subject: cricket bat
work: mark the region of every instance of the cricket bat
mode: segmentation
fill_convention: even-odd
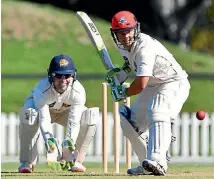
[[[84,12],[78,11],[77,14],[78,19],[79,19],[87,33],[92,43],[97,50],[98,53],[104,65],[106,70],[110,70],[110,69],[114,68],[114,66],[108,52],[103,40],[97,28],[93,22],[88,15]]]
[[[106,70],[110,70],[115,67],[114,66],[108,52],[103,40],[97,28],[94,23],[91,19],[85,12],[79,11],[76,14],[78,18],[82,24],[85,30],[93,45],[96,49]],[[121,89],[121,85],[116,75],[114,78],[114,83],[116,84],[112,84],[111,83],[112,93],[116,93],[117,96],[119,96],[122,94]]]

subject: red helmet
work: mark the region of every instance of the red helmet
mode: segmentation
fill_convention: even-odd
[[[138,22],[137,21],[135,17],[131,12],[127,11],[121,11],[117,13],[113,16],[111,26],[111,30],[115,32],[128,30],[131,29],[135,28]]]

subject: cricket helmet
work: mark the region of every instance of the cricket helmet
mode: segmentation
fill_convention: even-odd
[[[135,17],[131,12],[127,11],[121,11],[117,13],[113,16],[111,24],[111,30],[115,32],[119,32],[124,31],[135,28],[138,22],[137,21]]]
[[[60,54],[61,55],[57,55],[53,57],[50,63],[48,71],[48,78],[50,83],[54,82],[53,81],[53,75],[56,74],[71,74],[73,77],[75,81],[76,77],[76,73],[77,69],[76,69],[73,61],[70,57],[66,55]]]
[[[116,33],[119,32],[127,31],[133,29],[135,30],[134,38],[136,39],[140,33],[140,24],[137,20],[133,13],[132,13],[128,11],[120,11],[113,16],[111,24],[111,29],[110,27],[111,34],[114,40],[118,47],[120,47],[120,45],[117,39]]]

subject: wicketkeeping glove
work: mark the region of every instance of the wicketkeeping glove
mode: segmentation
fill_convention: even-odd
[[[45,142],[45,146],[47,151],[46,155],[47,159],[47,162],[56,162],[60,160],[61,160],[61,153],[59,149],[59,145],[57,139],[53,137],[49,137],[51,138],[47,138],[47,140]]]
[[[75,151],[76,150],[76,146],[73,140],[69,138],[67,138],[63,141],[62,146],[62,148],[66,148],[71,152]]]
[[[47,152],[51,153],[55,151],[56,150],[58,150],[58,142],[56,138],[52,137],[50,138],[48,138],[46,142],[45,140],[45,145]]]

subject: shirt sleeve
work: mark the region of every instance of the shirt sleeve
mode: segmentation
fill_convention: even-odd
[[[155,54],[152,50],[152,48],[147,47],[143,47],[136,55],[136,60],[135,58],[136,66],[136,76],[152,76],[153,74],[153,69],[155,61],[156,54],[155,56]]]
[[[36,89],[34,91],[34,96],[35,104],[37,108],[39,117],[39,124],[41,131],[42,134],[45,141],[49,138],[52,137],[53,137],[53,131],[51,122],[51,118],[49,110],[49,106],[47,104],[45,95],[40,90]]]
[[[88,108],[85,106],[86,100],[86,94],[84,88],[82,87],[80,91],[74,91],[73,95],[73,99],[71,107],[69,113],[69,115],[67,127],[67,132],[66,137],[67,137],[71,138],[74,142],[75,144],[79,133],[80,127],[80,123],[82,115],[82,113]]]

